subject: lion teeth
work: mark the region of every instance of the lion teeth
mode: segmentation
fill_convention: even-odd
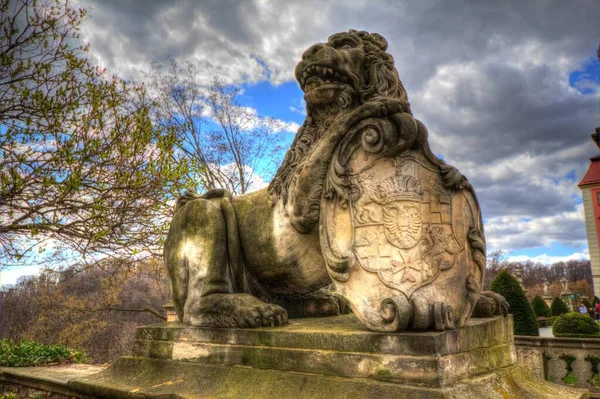
[[[329,67],[318,65],[311,65],[304,70],[300,76],[300,82],[306,91],[310,90],[323,84],[331,84],[336,83],[340,88],[342,84],[346,84],[349,80],[347,76]]]

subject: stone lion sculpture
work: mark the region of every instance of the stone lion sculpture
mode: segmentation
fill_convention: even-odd
[[[307,104],[307,116],[268,189],[232,197],[226,190],[215,189],[201,195],[187,191],[178,201],[164,250],[173,301],[177,314],[184,323],[195,326],[248,328],[285,325],[289,316],[318,316],[348,312],[348,306],[369,329],[380,331],[459,328],[474,312],[483,315],[506,313],[507,303],[497,295],[480,291],[485,269],[485,246],[480,212],[472,187],[458,171],[437,158],[429,149],[425,125],[413,118],[406,93],[387,48],[387,41],[379,34],[352,30],[332,35],[326,43],[315,44],[305,51],[294,72]]]

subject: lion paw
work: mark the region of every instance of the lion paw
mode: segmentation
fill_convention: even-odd
[[[475,306],[473,313],[473,317],[490,317],[496,315],[500,315],[507,316],[508,310],[510,306],[503,296],[494,292],[490,291],[483,291],[480,296]]]
[[[199,314],[188,317],[187,323],[195,326],[212,327],[224,327],[253,328],[286,325],[288,319],[286,310],[277,305],[266,303],[251,295],[247,294],[212,294],[202,298]]]
[[[342,314],[347,314],[351,312],[349,304],[343,297],[336,293],[325,289],[321,289],[308,294],[298,295],[278,296],[273,298],[273,301],[281,305],[287,309],[288,313],[291,318],[332,316]]]

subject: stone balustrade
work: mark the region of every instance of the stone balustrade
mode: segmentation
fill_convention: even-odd
[[[517,362],[531,371],[539,377],[558,384],[588,389],[592,398],[600,398],[599,370],[600,366],[600,339],[544,337],[514,336],[514,340],[517,354]]]

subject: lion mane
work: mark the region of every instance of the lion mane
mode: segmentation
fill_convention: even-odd
[[[408,97],[394,64],[393,56],[386,52],[388,44],[385,38],[376,33],[370,33],[363,31],[351,30],[347,32],[334,34],[328,40],[348,35],[354,35],[358,37],[365,53],[363,67],[360,76],[361,80],[357,87],[352,87],[358,95],[359,105],[374,101],[386,99],[396,99],[401,101],[405,112],[411,113]],[[291,146],[268,188],[269,194],[275,199],[282,199],[286,204],[289,186],[313,148],[315,143],[319,140],[326,129],[322,126],[316,126],[307,106],[307,116],[303,124],[299,129]]]

